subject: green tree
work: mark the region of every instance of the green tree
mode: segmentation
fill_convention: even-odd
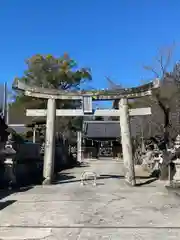
[[[79,90],[82,83],[92,80],[90,68],[78,68],[77,63],[69,55],[65,53],[62,57],[56,57],[52,55],[43,55],[37,54],[26,60],[27,68],[21,78],[15,78],[15,82],[18,80],[31,86],[44,87],[42,88],[57,89],[66,91],[73,90]],[[15,101],[11,107],[19,109],[23,104],[24,108],[46,108],[47,101],[43,99],[32,98],[24,96],[19,92],[15,92]],[[60,131],[65,131],[71,128],[78,127],[82,120],[79,118],[61,117],[61,119],[59,118],[57,122],[59,132]],[[57,101],[57,108],[73,108],[77,107],[81,105],[81,101],[62,100],[64,101]]]
[[[61,57],[57,58],[51,55],[43,55],[37,54],[26,61],[28,68],[24,73],[24,76],[21,78],[19,80],[31,85],[48,88],[52,88],[64,90],[73,89],[79,89],[81,83],[86,80],[90,80],[91,76],[90,69],[84,68],[78,69],[78,65],[77,64],[74,60],[70,58],[68,54],[65,54]]]

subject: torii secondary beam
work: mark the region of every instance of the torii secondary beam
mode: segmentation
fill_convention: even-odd
[[[93,114],[85,114],[83,110],[81,109],[57,109],[56,111],[56,115],[57,117],[64,116],[70,116],[68,117],[75,116],[114,116],[120,117],[120,110],[110,109],[98,109],[93,112],[91,113]],[[138,116],[151,115],[151,108],[149,107],[145,108],[141,108],[129,109],[129,116]],[[26,116],[38,117],[47,116],[47,110],[43,109],[27,109],[26,112]]]

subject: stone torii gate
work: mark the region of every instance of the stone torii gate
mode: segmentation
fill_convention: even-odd
[[[137,87],[133,88],[112,90],[80,91],[63,91],[54,89],[50,89],[35,87],[31,87],[18,81],[13,84],[13,88],[17,90],[21,90],[25,95],[30,97],[47,99],[47,109],[27,109],[26,114],[28,116],[46,116],[46,140],[45,145],[44,168],[43,174],[45,179],[43,184],[50,184],[53,178],[54,166],[55,135],[55,122],[56,116],[85,116],[89,115],[100,116],[120,116],[120,121],[121,137],[125,175],[125,180],[133,186],[136,184],[131,140],[130,127],[129,116],[146,115],[151,114],[151,109],[149,108],[128,109],[128,99],[138,98],[151,95],[153,90],[159,88],[159,80]],[[100,109],[93,112],[92,105],[92,100],[115,100],[120,98],[119,105],[119,109]],[[56,100],[82,100],[82,109],[56,109]]]

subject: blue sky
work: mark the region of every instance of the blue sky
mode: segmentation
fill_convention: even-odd
[[[10,84],[15,76],[21,76],[25,68],[24,59],[38,53],[43,54],[53,54],[57,56],[67,52],[78,62],[79,66],[88,67],[92,68],[93,81],[90,85],[97,88],[107,87],[105,76],[111,77],[116,83],[120,83],[126,86],[130,86],[137,85],[141,79],[147,79],[152,78],[150,74],[143,70],[142,66],[153,62],[153,57],[156,55],[159,48],[169,46],[175,41],[177,45],[177,48],[173,60],[180,59],[180,53],[179,49],[180,37],[179,24],[180,16],[179,12],[180,6],[180,0],[111,0],[55,0],[51,1],[45,0],[0,0],[0,29],[1,33],[0,40],[0,82],[6,81]]]

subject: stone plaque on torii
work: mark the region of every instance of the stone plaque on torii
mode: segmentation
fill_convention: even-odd
[[[155,80],[155,81],[138,87],[132,88],[113,90],[104,90],[82,91],[65,91],[53,89],[41,88],[33,86],[34,87],[29,86],[18,81],[13,84],[14,89],[23,91],[24,95],[37,98],[42,98],[48,100],[47,109],[27,109],[26,114],[28,116],[46,116],[46,139],[45,144],[44,167],[43,174],[45,179],[44,184],[50,184],[52,180],[54,168],[54,161],[55,139],[55,122],[56,116],[85,116],[89,115],[100,116],[119,116],[120,118],[121,140],[122,144],[123,156],[125,175],[125,180],[133,186],[136,184],[131,140],[129,116],[146,115],[151,115],[151,108],[146,108],[128,109],[128,99],[139,98],[146,96],[150,96],[155,89],[158,89],[160,84],[159,80]],[[103,100],[116,100],[116,99],[120,100],[119,103],[119,109],[100,109],[93,111],[92,106],[92,101]],[[82,100],[82,109],[56,109],[56,100]]]

